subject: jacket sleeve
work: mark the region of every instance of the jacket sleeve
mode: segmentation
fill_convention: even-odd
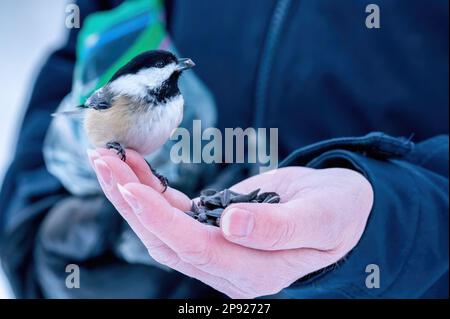
[[[2,265],[12,285],[17,297],[35,297],[39,296],[31,279],[33,275],[33,266],[30,260],[32,253],[33,241],[42,216],[65,192],[58,180],[48,173],[45,167],[42,151],[42,147],[46,132],[51,120],[50,114],[55,110],[60,102],[71,89],[73,71],[76,59],[75,48],[79,29],[74,28],[69,31],[66,44],[48,57],[41,69],[35,81],[31,96],[22,122],[15,152],[11,163],[4,178],[0,194],[0,249]],[[93,12],[110,8],[113,4],[114,0],[100,1],[80,0],[76,2],[80,9],[81,25],[86,16]]]
[[[448,298],[448,229],[449,225],[448,194],[449,136],[437,136],[415,145],[407,139],[391,137],[381,133],[372,133],[363,137],[355,138],[340,138],[319,143],[294,152],[283,162],[282,166],[303,165],[317,168],[344,167],[360,171],[372,184],[374,191],[374,205],[364,233],[358,244],[343,260],[304,279],[298,281],[282,292],[286,297],[305,298]]]

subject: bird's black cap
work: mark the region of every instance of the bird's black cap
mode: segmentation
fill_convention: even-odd
[[[140,54],[135,57],[117,71],[112,77],[109,82],[113,81],[119,77],[125,75],[130,74],[134,74],[138,72],[142,69],[154,67],[158,68],[162,68],[169,64],[178,62],[176,56],[170,52],[162,50],[154,50],[150,51],[147,51]]]

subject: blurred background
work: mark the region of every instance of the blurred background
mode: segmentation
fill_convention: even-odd
[[[22,0],[5,0],[0,2],[0,20],[2,24],[0,31],[0,41],[1,45],[0,56],[0,90],[2,101],[0,116],[0,125],[1,129],[0,142],[0,181],[2,180],[6,169],[12,155],[18,129],[23,111],[29,97],[29,90],[37,74],[38,69],[49,52],[61,44],[65,35],[64,21],[66,1],[56,0],[42,0],[38,1]],[[0,271],[0,298],[13,298],[12,294],[1,270]],[[13,27],[15,32],[10,32]]]

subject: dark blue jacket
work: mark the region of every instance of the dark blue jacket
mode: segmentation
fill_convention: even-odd
[[[212,91],[218,104],[219,127],[277,127],[279,131],[279,154],[285,159],[281,165],[298,165],[316,167],[348,167],[362,172],[372,184],[375,194],[375,202],[365,231],[357,247],[339,264],[295,283],[280,293],[280,297],[304,298],[351,297],[361,298],[382,297],[411,298],[448,297],[448,70],[448,1],[401,1],[377,0],[381,13],[381,29],[368,29],[365,25],[365,1],[304,0],[214,1],[168,1],[168,28],[180,53],[198,61],[196,72]],[[49,115],[70,89],[74,60],[74,43],[77,31],[70,34],[67,45],[50,57],[38,77],[21,132],[15,157],[4,182],[0,200],[0,209],[3,233],[3,246],[1,258],[18,296],[42,296],[41,283],[36,277],[32,242],[46,213],[58,199],[67,195],[59,183],[45,169],[42,158],[42,141],[50,120]],[[378,264],[382,281],[379,289],[368,289],[365,284],[368,264]],[[79,1],[83,15],[116,5],[116,1]],[[141,296],[192,296],[195,288],[202,297],[212,292],[192,285],[182,293],[151,294],[143,291]]]

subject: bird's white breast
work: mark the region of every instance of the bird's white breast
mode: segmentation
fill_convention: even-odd
[[[142,105],[136,107],[136,102],[129,98],[121,97],[115,99],[112,107],[104,110],[98,110],[90,109],[86,110],[86,115],[84,119],[84,126],[90,142],[97,147],[106,147],[107,142],[115,142],[119,143],[126,148],[131,148],[137,151],[143,155],[148,155],[163,145],[169,139],[172,132],[181,122],[183,115],[183,109],[184,101],[181,94],[163,103],[153,106]]]
[[[174,129],[178,127],[182,120],[183,114],[183,109],[184,101],[182,96],[178,95],[164,104],[156,106],[145,112],[134,112],[133,115],[128,120],[135,124],[131,124],[124,141],[125,146],[133,149],[144,155],[147,155],[153,152],[164,144],[170,137]]]

